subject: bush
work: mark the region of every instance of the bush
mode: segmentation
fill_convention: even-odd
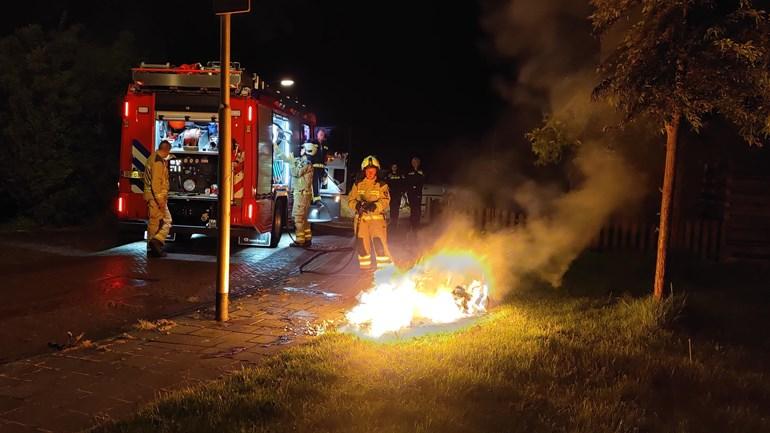
[[[121,34],[108,46],[86,40],[77,26],[49,31],[39,26],[26,26],[0,40],[0,115],[5,120],[0,129],[0,137],[5,152],[0,161],[0,168],[6,180],[0,186],[0,196],[15,212],[4,216],[8,219],[19,216],[32,218],[39,224],[67,224],[80,221],[88,214],[105,207],[113,194],[119,148],[114,144],[107,146],[103,143],[117,143],[120,131],[119,106],[120,95],[127,79],[133,51],[131,34]]]

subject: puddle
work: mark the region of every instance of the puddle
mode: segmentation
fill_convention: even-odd
[[[128,288],[137,288],[146,287],[151,281],[157,281],[157,279],[152,279],[138,278],[123,276],[111,276],[113,277],[108,277],[98,280],[99,286],[102,290],[107,291]]]

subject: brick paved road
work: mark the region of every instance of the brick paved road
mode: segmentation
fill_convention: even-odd
[[[77,233],[55,233],[50,240],[21,236],[0,238],[0,297],[5,301],[0,304],[0,363],[51,351],[49,343],[66,343],[68,331],[76,335],[84,333],[84,338],[97,339],[111,335],[140,319],[154,319],[212,302],[214,297],[216,239],[203,237],[179,244],[169,244],[169,256],[162,259],[147,260],[143,241],[101,249],[94,248],[94,241],[78,244]],[[285,247],[290,240],[285,234],[279,249],[247,248],[233,246],[231,292],[242,293],[268,286],[286,277],[309,253]]]
[[[286,248],[275,251],[250,249],[237,254],[232,279],[233,290],[243,295],[231,305],[231,320],[225,324],[215,323],[211,309],[195,310],[173,317],[173,326],[163,333],[156,330],[134,331],[93,342],[93,346],[40,355],[0,365],[0,432],[52,431],[65,432],[82,431],[106,419],[125,418],[161,392],[214,379],[245,366],[257,364],[264,356],[312,337],[326,320],[337,320],[352,304],[357,293],[370,284],[370,277],[355,271],[355,260],[341,272],[333,276],[306,274],[290,276],[288,271],[309,257],[309,252]],[[96,276],[113,279],[107,287],[132,300],[125,292],[158,291],[168,283],[180,290],[197,276],[195,263],[209,263],[205,261],[180,260],[172,254],[170,259],[148,263],[128,245],[98,255],[81,257],[93,261],[90,267],[77,260],[61,269],[48,272],[79,273],[88,282]],[[97,305],[105,299],[120,299],[105,295],[104,285],[95,284],[95,289],[86,283],[87,305]],[[335,267],[345,259],[345,254],[329,254],[313,265],[320,267]],[[348,239],[329,236],[318,240],[329,245],[347,244]],[[180,273],[190,273],[183,282],[169,280],[170,276]],[[128,273],[121,267],[132,265]]]

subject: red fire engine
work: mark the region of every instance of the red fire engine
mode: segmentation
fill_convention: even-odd
[[[145,231],[148,208],[143,198],[143,172],[147,159],[163,139],[173,143],[169,171],[170,188],[168,205],[173,219],[171,240],[187,239],[194,233],[215,234],[217,222],[218,170],[218,148],[219,65],[212,61],[206,66],[196,64],[173,67],[169,64],[144,64],[132,70],[133,81],[128,87],[123,105],[119,189],[116,208],[122,226]],[[239,244],[276,247],[286,221],[290,184],[288,165],[273,159],[273,143],[277,144],[285,151],[295,150],[295,146],[313,137],[316,121],[315,115],[304,111],[300,105],[269,90],[257,76],[250,76],[235,62],[232,66],[231,87],[233,166],[233,196],[231,215],[231,229]]]

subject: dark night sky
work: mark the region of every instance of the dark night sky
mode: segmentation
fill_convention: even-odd
[[[405,162],[412,153],[423,154],[429,167],[433,155],[454,139],[475,136],[492,127],[495,111],[501,106],[490,85],[491,65],[482,53],[484,37],[479,25],[479,4],[473,1],[334,1],[282,0],[273,2],[253,1],[251,14],[233,17],[232,59],[269,80],[291,75],[297,83],[293,91],[317,113],[321,124],[339,126],[336,143],[347,145],[347,127],[351,125],[354,155],[372,150],[388,161],[398,156]],[[184,63],[203,62],[218,59],[218,20],[211,11],[211,1],[133,1],[129,2],[75,1],[50,2],[31,0],[16,19],[6,18],[2,25],[4,35],[20,24],[37,23],[52,26],[59,22],[65,10],[68,22],[83,24],[89,37],[110,40],[122,29],[135,33],[139,54],[137,61]]]

